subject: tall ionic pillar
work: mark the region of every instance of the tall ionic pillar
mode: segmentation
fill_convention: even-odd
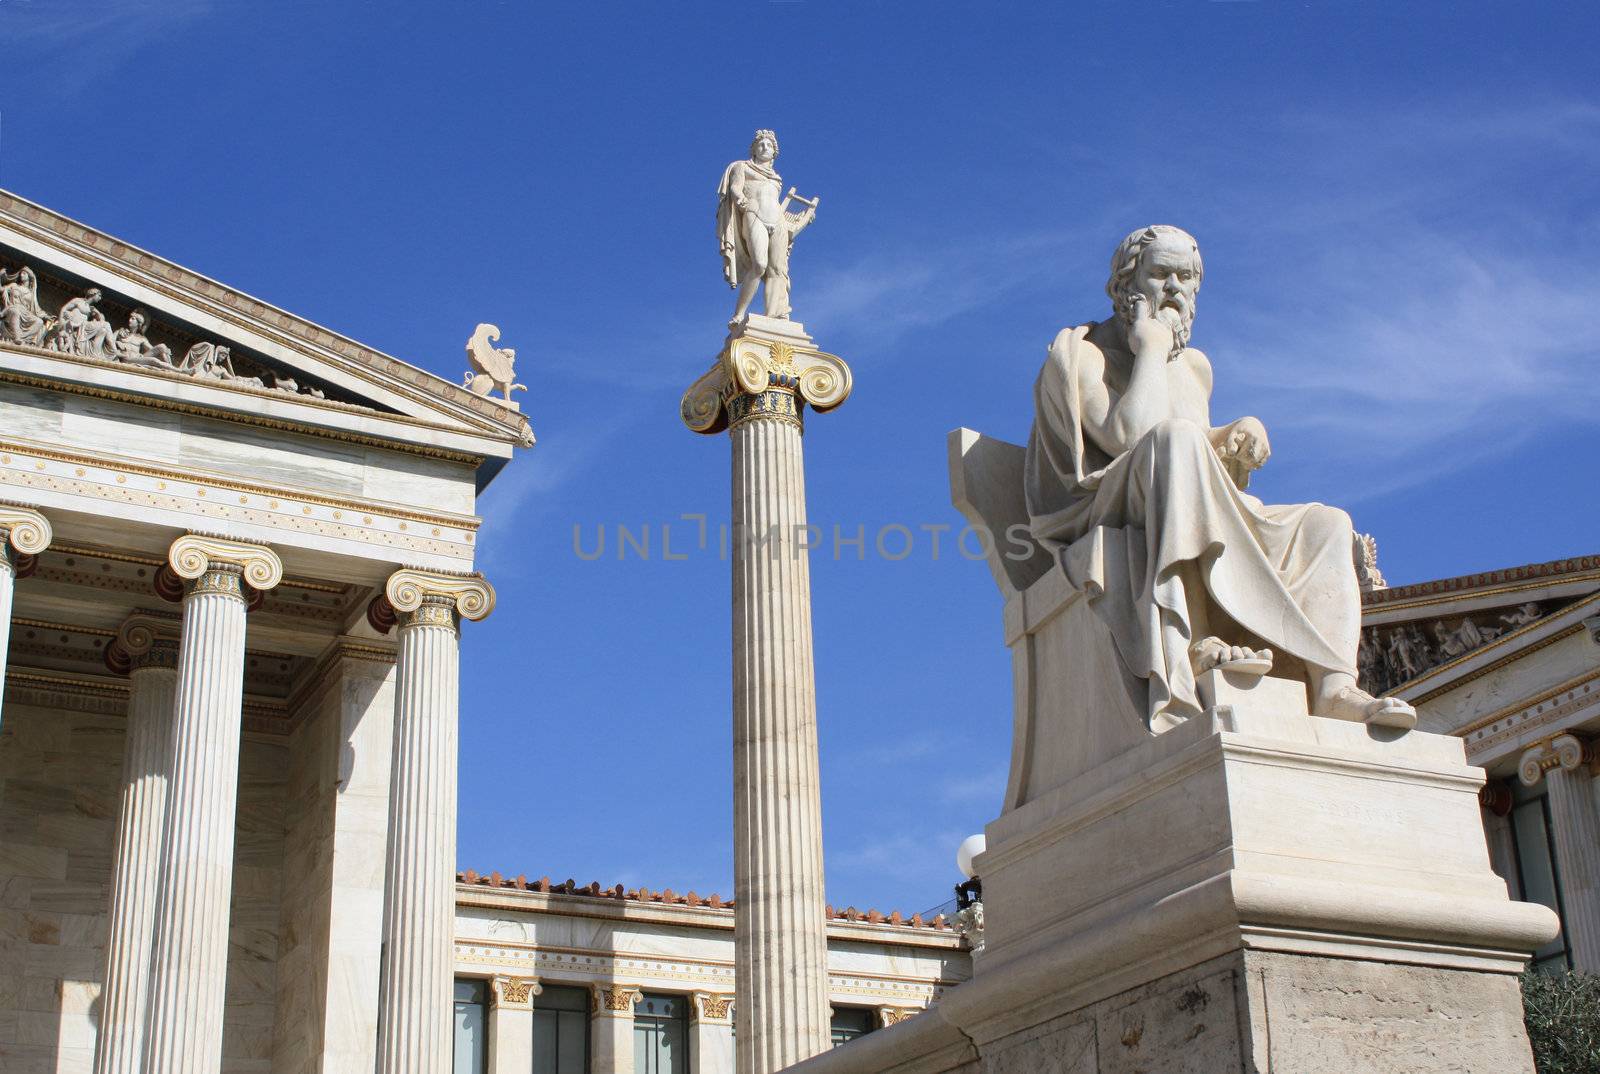
[[[15,584],[24,561],[44,550],[52,541],[52,529],[44,516],[35,510],[0,504],[0,706],[3,701],[11,619]]]
[[[732,520],[734,823],[736,944],[735,1033],[739,1074],[769,1074],[827,1050],[830,1041],[822,835],[807,547],[818,543],[807,527],[802,441],[804,407],[827,410],[842,404],[851,389],[851,374],[842,359],[811,349],[811,341],[798,324],[752,316],[729,337],[717,365],[684,396],[681,413],[691,429],[708,434],[728,427],[732,446]]]
[[[186,583],[168,766],[169,777],[151,963],[143,1069],[150,1074],[217,1074],[221,1060],[238,782],[248,585],[258,591],[272,588],[282,579],[282,562],[270,548],[193,534],[180,537],[169,550],[169,565]]]
[[[1536,783],[1541,772],[1547,783],[1557,878],[1560,883],[1566,944],[1576,971],[1600,973],[1600,825],[1590,769],[1595,757],[1593,744],[1567,733],[1524,753],[1518,775],[1528,786]]]
[[[399,647],[391,775],[383,931],[384,964],[380,988],[378,1074],[434,1074],[450,1070],[452,1042],[453,946],[457,787],[458,649],[459,617],[481,620],[493,609],[494,591],[481,576],[453,576],[403,569],[390,576],[384,593],[398,617]]]
[[[135,612],[106,648],[105,661],[112,671],[129,675],[130,692],[113,868],[106,965],[94,1062],[94,1074],[138,1074],[141,1068],[150,965],[168,787],[169,738],[177,689],[178,627],[175,617]]]

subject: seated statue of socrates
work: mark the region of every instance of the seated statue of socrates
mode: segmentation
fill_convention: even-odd
[[[1266,429],[1254,416],[1213,427],[1209,407],[1214,374],[1205,355],[1188,345],[1203,268],[1196,240],[1175,226],[1151,226],[1134,231],[1116,248],[1106,289],[1115,309],[1107,320],[1062,330],[1053,343],[1035,387],[1035,420],[1026,454],[1025,493],[1032,535],[1059,554],[1063,567],[1106,625],[1127,671],[1148,683],[1148,721],[1154,731],[1200,713],[1196,677],[1215,667],[1246,675],[1272,674],[1305,682],[1312,715],[1404,728],[1415,725],[1415,709],[1397,698],[1375,698],[1356,686],[1361,601],[1352,557],[1353,529],[1345,512],[1322,504],[1267,505],[1245,491],[1250,474],[1271,455]]]

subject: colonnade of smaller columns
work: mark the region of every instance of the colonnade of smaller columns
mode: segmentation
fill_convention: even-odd
[[[1594,741],[1566,732],[1527,749],[1519,760],[1518,777],[1529,788],[1545,782],[1550,816],[1550,836],[1554,849],[1555,873],[1561,901],[1564,937],[1574,968],[1586,972],[1600,972],[1600,781],[1594,777],[1599,756]]]
[[[128,720],[110,890],[110,918],[94,1074],[217,1074],[221,1067],[243,707],[247,613],[283,578],[282,559],[268,546],[188,533],[175,540],[155,581],[156,594],[181,601],[182,613],[142,610],[130,616],[106,648],[107,666],[128,677]],[[378,1074],[435,1074],[450,1067],[453,955],[459,621],[484,618],[494,606],[494,590],[480,577],[401,569],[389,578],[382,599],[400,628],[383,933],[385,968],[374,1004],[381,1013]],[[15,584],[53,539],[49,521],[36,510],[0,504],[0,700],[3,689]]]

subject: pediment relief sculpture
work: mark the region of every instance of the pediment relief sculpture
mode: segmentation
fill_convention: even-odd
[[[1545,617],[1553,609],[1537,602],[1527,602],[1509,609],[1491,609],[1463,616],[1447,617],[1368,627],[1363,631],[1359,655],[1360,678],[1364,689],[1378,693],[1392,691],[1423,674]]]
[[[128,312],[123,327],[115,328],[102,306],[104,294],[94,287],[65,301],[53,317],[40,302],[38,276],[30,266],[22,265],[14,272],[0,271],[0,342],[44,349],[84,358],[273,391],[316,399],[328,398],[323,390],[313,385],[301,385],[296,378],[256,362],[254,370],[240,370],[228,346],[207,340],[193,342],[178,358],[169,344],[151,339],[154,324],[149,311],[136,306]]]

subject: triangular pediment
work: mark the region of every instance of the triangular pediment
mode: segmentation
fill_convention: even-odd
[[[534,439],[527,420],[518,410],[356,342],[16,196],[0,190],[0,267],[6,272],[14,312],[0,324],[0,376],[64,388],[129,395],[158,406],[176,403],[240,420],[280,422],[309,433],[352,437],[501,462]]]

